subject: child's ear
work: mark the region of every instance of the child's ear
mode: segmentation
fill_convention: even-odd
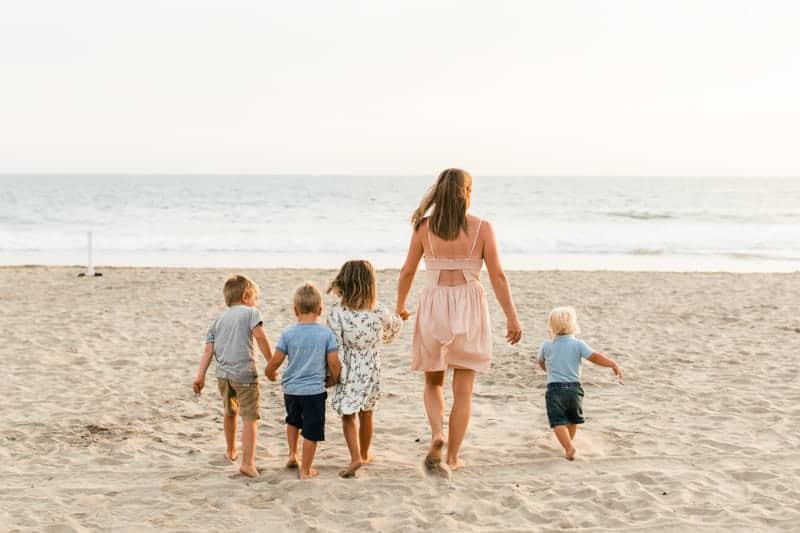
[[[293,307],[294,313],[297,316],[299,316],[299,314],[298,310],[296,306]]]
[[[321,316],[322,310],[323,308],[321,304],[320,307],[317,309],[316,314],[317,316]]]

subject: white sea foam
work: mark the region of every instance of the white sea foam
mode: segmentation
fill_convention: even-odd
[[[133,176],[0,176],[0,264],[70,264],[85,261],[86,231],[93,230],[98,264],[197,266],[335,266],[340,260],[355,256],[372,258],[383,267],[398,267],[402,262],[410,233],[408,216],[434,178],[340,177]],[[762,270],[800,270],[800,179],[498,178],[475,176],[472,212],[493,222],[505,264],[522,269],[559,268],[661,269]]]

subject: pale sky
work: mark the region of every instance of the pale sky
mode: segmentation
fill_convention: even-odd
[[[435,175],[442,167],[461,166],[477,174],[513,175],[800,176],[800,4],[792,1],[678,0],[365,1],[41,0],[0,0],[0,172],[85,172]]]

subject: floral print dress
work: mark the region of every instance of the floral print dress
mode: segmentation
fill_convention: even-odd
[[[331,308],[327,321],[328,325],[333,331],[339,343],[339,356],[342,368],[339,383],[335,386],[331,403],[334,410],[340,414],[352,414],[362,411],[370,411],[374,409],[381,394],[381,370],[378,349],[378,344],[391,342],[401,331],[403,322],[399,315],[391,312],[382,304],[378,303],[374,310],[355,311],[336,302]]]

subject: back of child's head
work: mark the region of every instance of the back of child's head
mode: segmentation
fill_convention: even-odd
[[[552,309],[548,316],[548,328],[552,338],[561,335],[570,335],[578,333],[580,331],[577,320],[576,310],[570,306],[565,306]]]
[[[225,301],[228,307],[238,304],[247,298],[252,295],[256,296],[260,293],[260,289],[258,285],[246,276],[239,274],[233,274],[226,281],[223,290]]]
[[[366,260],[352,260],[346,262],[340,269],[336,276],[329,285],[326,293],[334,293],[341,298],[341,303],[346,307],[353,310],[369,310],[374,309],[377,297],[376,275],[372,264]]]
[[[322,305],[322,297],[321,293],[313,283],[309,282],[305,282],[302,286],[298,287],[294,295],[293,302],[295,309],[298,314],[304,314],[315,313],[321,309]]]

